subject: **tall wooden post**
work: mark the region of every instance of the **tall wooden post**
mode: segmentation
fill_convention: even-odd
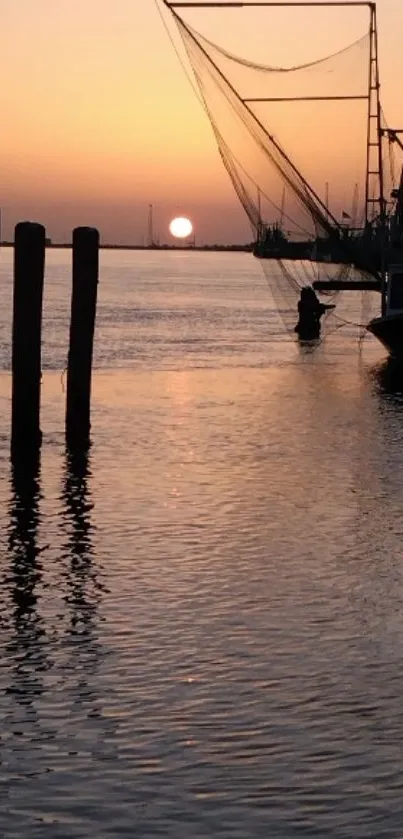
[[[29,222],[21,222],[15,226],[14,265],[13,329],[12,334],[12,418],[11,447],[13,459],[19,459],[32,454],[41,444],[40,418],[41,352],[41,335],[43,291],[45,260],[45,228],[40,224]]]
[[[72,448],[87,446],[90,441],[90,407],[92,362],[99,266],[99,232],[95,228],[80,227],[73,230],[73,279],[67,381],[66,426],[66,438],[68,446]]]

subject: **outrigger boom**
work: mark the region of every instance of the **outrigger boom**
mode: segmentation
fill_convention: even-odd
[[[329,3],[324,0],[318,0],[318,2],[309,2],[309,0],[304,0],[304,2],[296,2],[296,0],[287,0],[283,2],[276,0],[272,2],[263,0],[260,3],[259,0],[252,0],[249,2],[223,2],[211,0],[206,0],[206,2],[169,2],[169,0],[163,0],[166,6],[173,8],[202,8],[206,7],[215,8],[271,7],[313,7],[318,6],[343,7],[375,7],[376,3],[369,0],[355,0],[351,2],[348,0],[329,0]]]

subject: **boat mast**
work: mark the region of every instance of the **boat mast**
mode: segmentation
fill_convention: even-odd
[[[376,2],[369,3],[370,11],[370,19],[369,38],[370,42],[369,59],[368,104],[367,127],[366,181],[365,192],[365,224],[366,228],[379,217],[381,230],[384,230],[385,222],[385,206],[382,149],[382,130],[379,71],[377,21],[376,16]]]
[[[282,229],[284,220],[285,204],[285,186],[283,186],[281,203],[280,214],[280,229]]]
[[[261,191],[259,187],[257,187],[257,197],[258,219],[258,228],[257,232],[258,234],[258,238],[260,238],[262,231],[263,223],[262,225],[261,203]]]

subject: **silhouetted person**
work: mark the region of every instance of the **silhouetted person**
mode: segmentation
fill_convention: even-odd
[[[301,289],[300,299],[298,303],[298,312],[299,318],[295,330],[300,340],[314,340],[319,338],[321,328],[320,319],[326,310],[334,308],[334,304],[322,304],[311,286],[306,286]]]

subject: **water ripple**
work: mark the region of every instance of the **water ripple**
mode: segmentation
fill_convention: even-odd
[[[403,820],[401,757],[403,729],[403,571],[401,553],[403,482],[403,430],[400,385],[392,371],[377,366],[372,344],[359,363],[352,335],[308,356],[269,333],[276,319],[262,279],[248,256],[155,262],[155,258],[103,255],[96,375],[93,384],[93,447],[79,456],[64,449],[61,369],[65,362],[68,314],[65,256],[52,253],[45,316],[45,367],[43,382],[43,445],[40,459],[27,467],[10,466],[6,428],[0,439],[0,576],[3,594],[0,600],[0,833],[7,839],[147,837],[268,837],[290,839],[301,837],[400,837]],[[10,287],[5,277],[3,317],[6,337]],[[9,379],[0,380],[1,399],[8,412]]]

